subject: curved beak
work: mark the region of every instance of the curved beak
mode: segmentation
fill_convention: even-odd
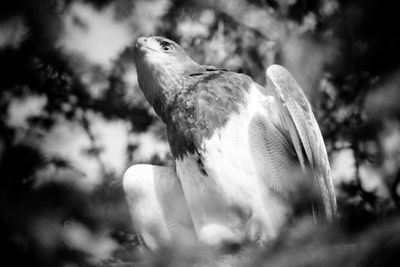
[[[135,47],[136,49],[140,49],[143,45],[144,47],[148,41],[148,38],[144,37],[140,37],[136,40]]]
[[[143,52],[145,53],[149,51],[147,50],[151,50],[154,52],[159,52],[157,49],[157,43],[150,37],[140,37],[136,40],[135,47],[136,52]]]

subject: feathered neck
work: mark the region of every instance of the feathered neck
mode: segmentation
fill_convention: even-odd
[[[168,108],[174,100],[176,95],[184,89],[192,78],[189,74],[193,73],[206,71],[207,69],[193,61],[181,68],[177,68],[176,65],[165,64],[157,66],[157,68],[148,68],[146,65],[138,68],[139,85],[147,99],[153,107],[155,111],[165,123],[167,119]]]

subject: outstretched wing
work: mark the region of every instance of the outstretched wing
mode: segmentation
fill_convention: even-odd
[[[309,165],[313,174],[315,181],[323,202],[323,208],[325,215],[328,219],[332,219],[336,214],[336,201],[334,187],[330,175],[330,168],[326,150],[322,135],[311,108],[301,88],[289,72],[284,68],[278,65],[272,65],[266,70],[267,82],[266,94],[273,94],[277,107],[280,122],[284,127],[288,133],[288,137],[293,145],[297,156],[303,169]]]
[[[195,240],[195,235],[192,221],[189,213],[180,182],[173,167],[149,165],[150,164],[137,164],[130,167],[124,174],[123,183],[126,199],[136,231],[141,235],[146,246],[153,250],[160,248],[164,246],[173,244],[181,248],[186,247]]]

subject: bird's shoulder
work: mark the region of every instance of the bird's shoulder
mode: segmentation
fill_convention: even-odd
[[[219,69],[210,69],[207,71],[195,73],[186,80],[182,90],[176,95],[169,112],[170,116],[169,121],[167,124],[170,140],[170,144],[173,154],[180,155],[183,153],[197,151],[202,141],[211,137],[217,129],[224,127],[232,113],[238,113],[241,107],[246,104],[246,97],[250,88],[254,82],[250,77],[246,75]]]

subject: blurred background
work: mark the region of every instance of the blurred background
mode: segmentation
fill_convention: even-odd
[[[0,5],[0,248],[7,266],[134,266],[138,263],[138,240],[127,209],[121,185],[122,173],[131,165],[137,163],[172,164],[164,127],[140,92],[133,57],[133,43],[137,37],[152,35],[165,36],[181,44],[197,63],[217,66],[247,74],[263,86],[265,79],[264,70],[273,63],[281,64],[291,71],[309,98],[326,142],[338,196],[340,218],[338,223],[316,227],[302,211],[302,197],[309,197],[305,191],[297,197],[295,205],[299,211],[274,247],[247,254],[241,264],[249,266],[338,266],[396,266],[396,254],[400,247],[398,211],[400,204],[400,38],[398,32],[398,6],[395,1],[359,0],[235,0],[86,0],[3,0]],[[195,256],[183,259],[171,253],[148,258],[145,264],[152,266],[186,266],[198,261]]]

